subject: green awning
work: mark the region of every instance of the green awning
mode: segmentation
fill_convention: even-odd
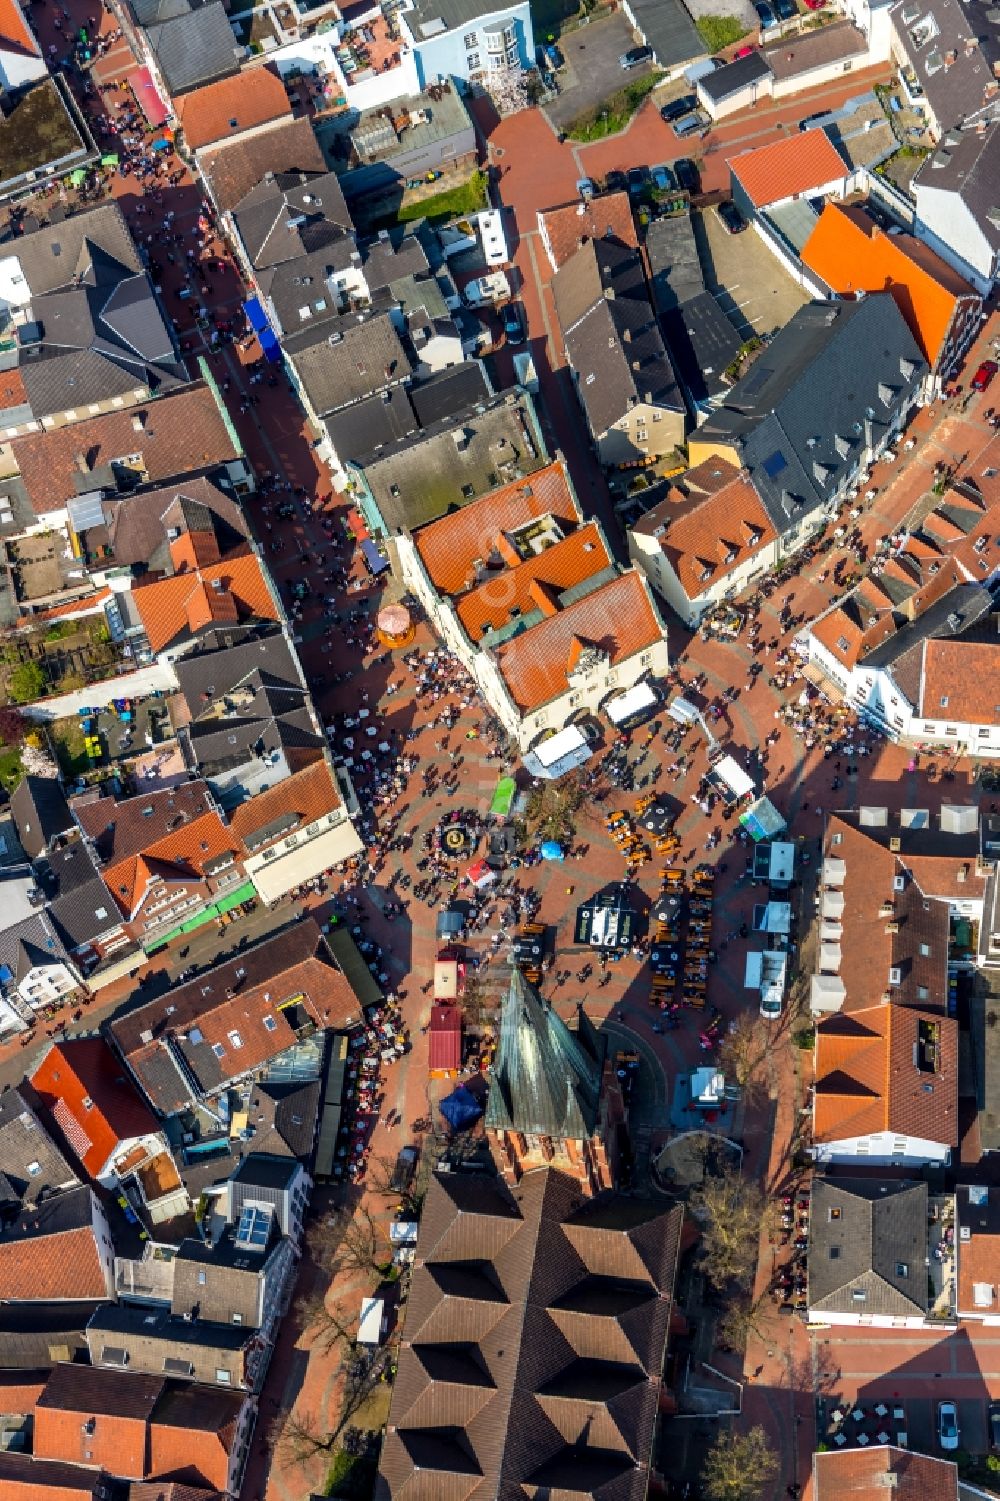
[[[202,909],[187,920],[183,924],[152,940],[149,947],[143,946],[148,955],[163,949],[176,939],[193,931],[210,921],[214,920],[246,901],[257,898],[257,894],[252,882],[246,882],[235,890],[228,893],[218,901]]]
[[[75,187],[81,186],[86,181],[87,173],[85,169],[75,169],[70,175],[70,184]]]
[[[516,791],[516,783],[512,777],[504,777],[499,782],[493,797],[490,808],[490,814],[497,817],[506,818],[510,812]]]

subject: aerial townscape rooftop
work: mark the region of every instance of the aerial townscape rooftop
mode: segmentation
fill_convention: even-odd
[[[1000,517],[1000,12],[967,0],[354,0],[290,0],[243,10],[216,0],[0,1],[0,1501],[886,1501],[967,1501],[1000,1494]]]

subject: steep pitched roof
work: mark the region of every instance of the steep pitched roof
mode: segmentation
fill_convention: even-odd
[[[839,295],[886,291],[893,297],[924,357],[934,369],[943,354],[947,337],[962,298],[977,298],[973,288],[939,256],[911,235],[888,235],[861,208],[828,201],[801,253],[803,262],[814,271]]]
[[[884,1501],[888,1493],[896,1501],[959,1501],[958,1468],[952,1461],[891,1446],[873,1446],[867,1449],[846,1448],[838,1452],[817,1452],[813,1457],[813,1501]]]
[[[597,522],[589,522],[570,534],[554,542],[537,555],[530,555],[519,562],[516,553],[503,559],[509,566],[490,570],[479,584],[462,595],[456,603],[456,613],[470,641],[480,641],[516,622],[519,629],[529,629],[542,619],[555,613],[571,592],[613,568],[613,560]]]
[[[336,813],[342,807],[342,799],[331,769],[325,760],[320,760],[238,806],[231,814],[231,827],[251,854],[256,853],[277,839],[316,822],[326,814]]]
[[[0,1488],[11,1501],[104,1501],[110,1488],[109,1477],[104,1471],[88,1466],[49,1462],[23,1453],[0,1449]]]
[[[954,1019],[922,1013],[908,1007],[889,1003],[821,1018],[816,1027],[813,1132],[817,1144],[887,1132],[955,1145],[958,1140],[958,1028]]]
[[[0,1284],[4,1291],[4,1298],[12,1302],[51,1302],[91,1299],[103,1300],[110,1295],[102,1260],[103,1251],[93,1226],[94,1200],[90,1187],[80,1186],[35,1204],[0,1230]]]
[[[662,641],[664,633],[643,578],[630,570],[562,609],[530,630],[503,643],[496,651],[496,662],[516,705],[525,713],[553,700],[568,690],[569,676],[577,662],[582,644],[591,645],[605,654],[613,667]]]
[[[815,1177],[812,1186],[808,1258],[808,1301],[811,1315],[829,1313],[891,1317],[925,1316],[928,1308],[926,1263],[928,1190],[926,1183]]]
[[[728,574],[776,540],[776,530],[753,486],[725,461],[718,461],[728,474],[728,481],[703,495],[686,499],[673,490],[661,503],[644,514],[632,529],[636,534],[657,537],[689,600],[694,600]]]
[[[787,136],[782,140],[750,150],[728,160],[727,165],[756,208],[762,208],[779,200],[807,194],[830,183],[846,181],[850,170],[825,132],[819,128]]]
[[[996,725],[1000,722],[1000,641],[994,633],[989,640],[935,639],[924,642],[917,713],[926,719],[947,719],[965,724]]]
[[[11,807],[21,844],[32,860],[42,855],[55,838],[69,831],[73,825],[72,815],[58,779],[28,774],[24,776],[11,797]]]
[[[93,1177],[103,1171],[116,1148],[126,1140],[157,1132],[157,1122],[139,1096],[124,1069],[103,1038],[73,1038],[51,1046],[29,1076],[34,1089],[86,1171]]]
[[[26,1090],[9,1087],[0,1092],[0,1172],[11,1189],[26,1204],[31,1204],[43,1193],[47,1196],[58,1190],[76,1185],[78,1181],[75,1171],[46,1130]]]
[[[157,653],[180,637],[196,634],[214,622],[236,621],[242,618],[277,621],[280,615],[256,556],[247,552],[216,564],[139,584],[133,589],[132,598],[143,624],[152,651]]]
[[[402,1347],[380,1466],[379,1493],[386,1498],[426,1492],[450,1498],[484,1498],[540,1487],[617,1501],[641,1501],[646,1491],[658,1375],[667,1335],[682,1211],[610,1196],[582,1203],[576,1183],[549,1168],[526,1173],[514,1195],[495,1179],[460,1175],[433,1177],[422,1216]]]
[[[635,224],[628,193],[621,192],[602,195],[592,200],[551,208],[537,214],[539,228],[548,243],[550,258],[557,269],[570,259],[586,240],[603,238],[615,240],[634,249],[638,248]]]
[[[292,110],[284,84],[277,72],[266,66],[253,69],[252,73],[223,79],[192,91],[178,100],[175,109],[189,149],[196,151],[276,121],[291,117]]]
[[[516,1131],[525,1134],[584,1140],[589,1139],[596,1125],[604,1054],[592,1029],[586,1024],[580,1011],[580,1029],[574,1034],[516,968],[512,968],[510,986],[502,1004],[493,1082],[488,1099],[485,1121],[487,1129]]]
[[[303,117],[284,121],[255,136],[238,138],[205,149],[199,153],[199,168],[220,211],[224,213],[231,212],[266,174],[303,173],[317,175],[325,172],[326,164],[310,119]]]

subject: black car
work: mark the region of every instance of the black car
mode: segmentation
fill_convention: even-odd
[[[738,234],[747,228],[747,222],[734,203],[730,200],[724,200],[717,205],[716,210],[718,217],[729,234]]]
[[[627,170],[627,185],[629,195],[635,197],[640,196],[648,184],[650,175],[648,167],[640,166]]]
[[[503,327],[506,343],[510,345],[518,345],[523,342],[525,334],[523,309],[518,302],[509,302],[503,310]]]
[[[638,46],[630,49],[620,56],[619,61],[620,67],[625,71],[652,61],[653,55],[652,47],[646,46]]]
[[[626,192],[628,185],[625,173],[617,169],[613,169],[606,174],[605,181],[605,190],[608,192]]]
[[[774,27],[777,23],[777,17],[771,5],[765,0],[754,0],[754,7],[759,19],[761,30],[767,30]]]
[[[698,193],[700,189],[700,176],[697,168],[692,160],[688,158],[679,158],[673,164],[673,171],[680,188],[690,193]]]
[[[796,16],[798,12],[797,6],[794,0],[770,0],[771,6],[781,21],[789,20]]]
[[[697,100],[695,95],[685,95],[663,106],[660,111],[661,118],[665,123],[669,123],[689,113],[697,108]]]
[[[988,1406],[989,1440],[991,1450],[995,1453],[1000,1453],[1000,1401],[991,1401]]]

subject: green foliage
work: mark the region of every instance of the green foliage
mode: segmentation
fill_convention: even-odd
[[[45,643],[54,643],[62,640],[76,632],[77,628],[75,623],[68,621],[56,621],[47,630],[44,637]]]
[[[12,671],[8,680],[8,692],[15,703],[24,704],[31,703],[43,696],[46,692],[47,684],[44,671],[37,662],[29,661],[21,664]]]
[[[401,205],[395,217],[397,222],[403,223],[422,218],[441,221],[478,212],[488,206],[487,182],[486,173],[478,169],[466,182],[425,198]]]
[[[793,1045],[797,1048],[803,1051],[809,1051],[813,1049],[815,1038],[815,1033],[813,1027],[804,1027],[794,1032],[792,1038]]]
[[[630,82],[607,98],[603,103],[588,110],[571,122],[566,132],[571,139],[582,142],[590,142],[617,134],[625,129],[651,92],[662,81],[663,75],[656,71]]]
[[[740,19],[734,16],[710,14],[696,20],[696,27],[709,52],[714,54],[734,44],[747,34],[748,29]]]

